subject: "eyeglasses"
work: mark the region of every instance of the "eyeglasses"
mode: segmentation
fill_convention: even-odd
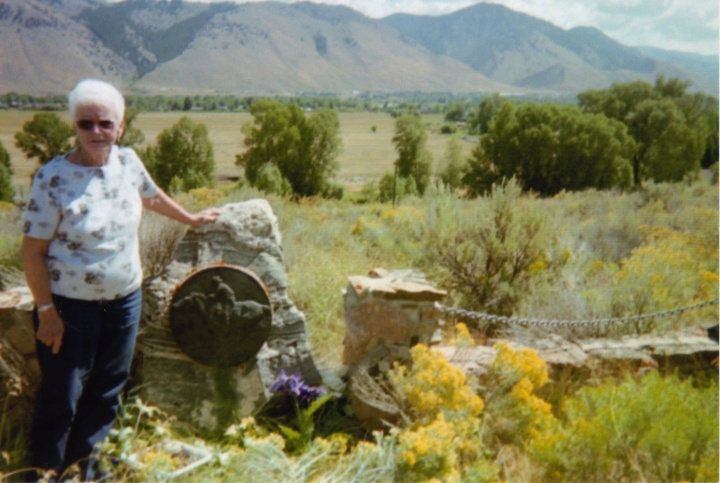
[[[84,131],[92,131],[96,124],[100,130],[111,131],[115,126],[115,122],[108,120],[102,120],[97,122],[97,123],[91,120],[78,120],[76,123],[78,128]]]

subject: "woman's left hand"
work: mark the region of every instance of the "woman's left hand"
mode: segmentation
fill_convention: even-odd
[[[215,222],[220,215],[222,211],[218,208],[209,208],[192,215],[192,219],[191,226],[198,227],[206,224]]]

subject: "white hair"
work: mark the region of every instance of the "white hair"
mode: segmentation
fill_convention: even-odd
[[[125,101],[123,95],[112,85],[106,82],[94,79],[85,79],[80,81],[68,95],[68,108],[71,119],[76,121],[76,114],[78,106],[92,104],[106,106],[113,109],[117,118],[114,120],[119,123],[124,119]]]

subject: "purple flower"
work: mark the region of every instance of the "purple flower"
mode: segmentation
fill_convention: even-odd
[[[275,382],[271,387],[269,391],[275,394],[282,395],[289,397],[294,397],[298,402],[300,407],[306,407],[315,400],[326,394],[326,389],[322,387],[307,385],[297,373],[290,376],[287,375],[284,369],[280,370]]]

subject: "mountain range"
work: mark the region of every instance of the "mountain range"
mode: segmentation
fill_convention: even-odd
[[[0,93],[14,92],[33,95],[64,94],[82,77],[96,77],[112,81],[129,92],[140,94],[220,94],[253,95],[316,93],[350,93],[354,91],[484,93],[569,95],[591,88],[606,88],[614,82],[653,81],[660,75],[690,80],[694,89],[718,95],[718,57],[624,46],[594,28],[580,27],[567,30],[496,4],[481,3],[444,16],[392,15],[382,19],[372,19],[347,7],[312,3],[210,3],[175,0],[127,0],[119,3],[105,0],[0,0]]]

